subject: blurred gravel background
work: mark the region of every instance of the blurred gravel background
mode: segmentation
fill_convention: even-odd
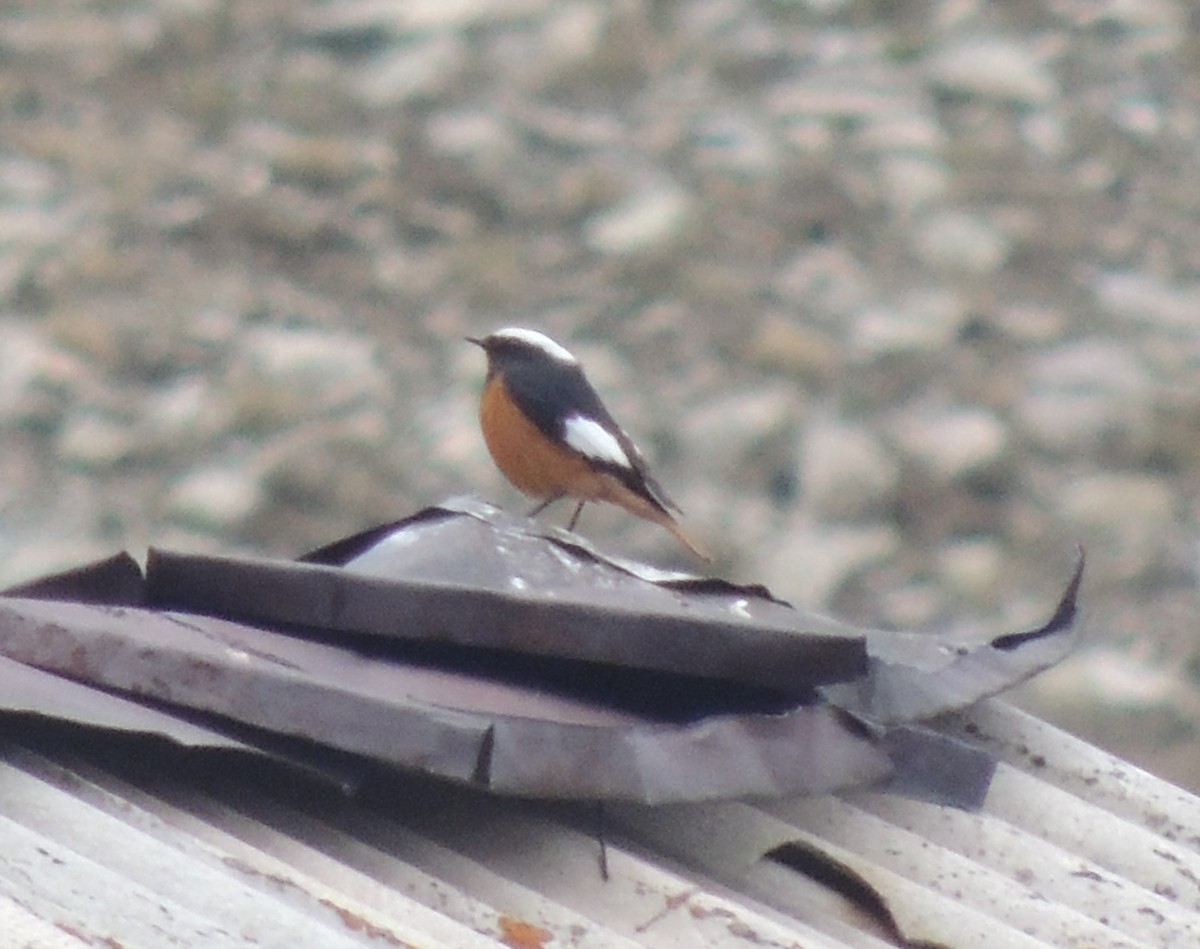
[[[541,328],[573,348],[729,576],[762,581],[799,604],[872,625],[1005,631],[1042,621],[1066,579],[1077,541],[1089,550],[1087,646],[1022,693],[1024,704],[1174,780],[1200,788],[1200,646],[1196,612],[1197,498],[1200,494],[1200,10],[1187,0],[676,0],[106,0],[6,0],[0,21],[0,584],[146,544],[291,554],[465,491],[523,508],[488,461],[473,416],[484,362],[461,337],[516,323]],[[667,564],[687,565],[667,534],[620,513],[589,508],[582,529],[608,546]]]

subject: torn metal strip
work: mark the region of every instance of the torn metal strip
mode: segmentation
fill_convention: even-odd
[[[343,568],[274,560],[188,555],[152,548],[147,565],[148,597],[154,605],[262,623],[550,656],[750,684],[804,696],[817,684],[848,680],[866,671],[866,646],[862,634],[828,622],[823,624],[778,602],[746,592],[690,593],[650,583],[585,558],[577,561],[540,538],[531,540],[532,551],[508,547],[492,530],[471,518],[459,517],[452,537],[424,541],[440,561],[440,543],[450,544],[445,557],[454,564],[432,578],[404,572],[397,564],[375,564],[369,574],[357,561]],[[401,542],[391,535],[383,543],[397,549]]]
[[[0,655],[75,680],[211,714],[402,767],[510,794],[654,801],[749,795],[770,796],[874,782],[891,770],[886,755],[831,708],[802,708],[784,715],[728,715],[680,725],[649,721],[632,714],[528,687],[359,655],[333,646],[212,618],[12,598],[0,601]]]
[[[0,591],[0,596],[6,596],[132,606],[141,604],[144,598],[144,579],[140,566],[126,551],[111,557],[28,581]]]
[[[1070,579],[1049,621],[1033,631],[1000,636],[983,643],[966,643],[952,635],[905,632],[867,631],[869,671],[855,681],[824,686],[819,691],[829,702],[879,727],[928,720],[947,712],[962,709],[986,697],[992,696],[1059,662],[1074,648],[1078,593],[1084,570],[1084,557],[1080,551]]]
[[[82,683],[0,656],[0,710],[10,713],[31,714],[118,731],[161,735],[188,747],[215,747],[251,750],[249,746],[235,739],[168,713]]]

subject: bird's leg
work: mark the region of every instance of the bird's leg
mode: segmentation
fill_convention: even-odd
[[[577,523],[586,501],[580,500],[577,505],[568,524],[567,529],[569,531],[573,531]]]
[[[549,506],[557,501],[562,499],[563,495],[559,494],[555,494],[548,497],[533,508],[527,515],[528,518],[534,518]]]

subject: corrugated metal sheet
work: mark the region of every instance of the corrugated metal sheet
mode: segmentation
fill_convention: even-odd
[[[355,798],[284,768],[221,751],[189,752],[176,746],[24,719],[8,721],[0,745],[0,947],[310,946],[527,947],[878,947],[909,942],[958,947],[1186,947],[1200,945],[1200,800],[995,700],[939,726],[980,743],[1002,760],[983,809],[976,814],[869,792],[755,803],[731,802],[667,806],[609,805],[602,817],[589,805],[508,800],[423,778],[387,775]],[[600,880],[596,828],[608,841],[610,880]]]
[[[146,573],[122,556],[9,591],[0,606],[0,948],[19,947],[643,947],[808,946],[1109,947],[1200,946],[1200,802],[998,702],[972,704],[1059,660],[1072,643],[1082,559],[1047,625],[991,640],[855,630],[792,610],[762,591],[699,578],[661,576],[473,502],[450,504],[328,547],[304,564],[154,553]],[[803,797],[796,793],[837,787],[861,790]]]

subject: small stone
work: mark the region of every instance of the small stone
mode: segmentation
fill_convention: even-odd
[[[774,483],[794,481],[796,467],[795,454],[802,405],[793,386],[778,384],[731,391],[688,412],[679,433],[681,443],[688,451],[686,470],[698,480],[737,486],[743,491],[750,483],[768,491]]]
[[[53,253],[79,228],[80,209],[61,197],[61,174],[49,163],[35,162],[22,157],[0,157],[0,229],[3,251],[0,255],[0,301],[10,304],[27,281],[36,280],[40,262]]]
[[[195,443],[203,439],[215,437],[229,425],[231,413],[228,401],[221,393],[215,391],[211,381],[196,375],[180,377],[158,391],[146,406],[147,417],[145,424],[156,440],[168,447]]]
[[[953,343],[969,315],[961,299],[954,292],[931,290],[912,294],[898,305],[889,306],[877,305],[865,309],[857,315],[851,328],[852,347],[860,357],[866,359],[895,354],[940,352]]]
[[[748,357],[762,367],[805,378],[829,381],[845,366],[844,348],[827,332],[811,326],[800,320],[777,314],[764,320],[748,347]]]
[[[609,4],[592,0],[573,0],[573,2],[557,3],[552,6],[541,29],[541,48],[547,61],[545,64],[551,74],[582,66],[598,54],[604,43],[605,31],[614,13]]]
[[[1140,325],[1185,333],[1189,338],[1194,338],[1200,306],[1200,284],[1163,280],[1147,273],[1134,271],[1098,271],[1092,277],[1090,283],[1102,307],[1110,314],[1135,326]]]
[[[890,152],[881,158],[879,173],[888,204],[897,213],[904,216],[913,215],[944,198],[948,190],[951,176],[945,162],[937,155]]]
[[[86,470],[111,469],[134,454],[139,445],[135,427],[130,420],[84,404],[72,411],[63,423],[56,444],[57,454],[64,463]]]
[[[339,227],[328,201],[317,197],[311,192],[293,185],[276,184],[230,200],[225,210],[235,227],[256,238],[290,247],[304,247],[331,237]]]
[[[425,133],[432,150],[436,153],[452,157],[467,164],[480,179],[502,183],[504,176],[511,171],[513,163],[518,160],[519,149],[508,125],[493,113],[481,110],[447,110],[431,116],[426,124]]]
[[[1022,140],[1045,158],[1060,161],[1067,157],[1074,140],[1062,116],[1053,111],[1036,111],[1025,116],[1020,123],[1020,131]]]
[[[273,181],[297,182],[315,188],[336,188],[388,169],[393,159],[389,149],[382,144],[331,135],[303,135],[277,123],[247,121],[236,132],[238,151],[251,160],[262,162],[271,168]]]
[[[0,361],[0,425],[11,424],[40,426],[55,424],[63,406],[79,396],[79,389],[90,376],[86,364],[73,355],[62,350],[38,328],[17,320],[0,320],[0,337],[3,341],[3,357]]]
[[[840,13],[851,5],[852,0],[800,0],[800,4],[815,14],[826,16],[830,16]]]
[[[419,39],[426,35],[460,30],[482,21],[501,23],[543,12],[544,0],[408,0],[403,4],[382,3],[371,0],[349,0],[341,3],[319,5],[307,8],[302,20],[303,30],[310,40],[333,52],[360,55],[401,39]]]
[[[960,42],[935,54],[927,65],[933,83],[951,92],[1026,105],[1043,105],[1054,97],[1058,88],[1056,79],[1043,63],[1043,57],[1032,45],[1001,38],[976,38]]]
[[[941,481],[951,481],[983,471],[999,462],[1008,450],[1009,440],[1004,422],[994,413],[986,409],[949,407],[926,411],[908,411],[899,416],[894,429],[896,440],[901,450],[930,474]]]
[[[947,210],[933,215],[920,225],[914,237],[916,254],[928,265],[944,272],[978,277],[993,274],[1003,266],[1012,252],[1012,240],[996,226],[978,215],[960,211]]]
[[[225,392],[232,405],[237,424],[251,428],[266,427],[273,428],[290,421],[304,420],[363,402],[385,402],[389,393],[388,381],[375,345],[363,336],[317,329],[259,326],[244,334],[238,360],[229,372]]]
[[[1114,122],[1128,134],[1148,145],[1154,142],[1161,133],[1167,118],[1161,105],[1153,99],[1145,96],[1137,96],[1124,99],[1114,104],[1112,108]]]
[[[1055,306],[1030,303],[1013,303],[999,307],[989,321],[991,329],[1001,335],[1022,343],[1042,345],[1052,344],[1062,339],[1066,333],[1067,319],[1063,311]]]
[[[244,523],[263,501],[261,479],[249,466],[220,464],[190,472],[177,482],[169,492],[166,501],[166,516],[179,524],[217,534],[226,532]]]
[[[787,307],[804,314],[805,318],[838,328],[872,303],[876,286],[870,271],[843,247],[820,246],[803,250],[791,261],[778,268],[770,289]]]
[[[775,545],[765,544],[765,552],[754,565],[754,572],[773,592],[806,607],[817,608],[829,606],[841,587],[867,569],[893,557],[902,545],[899,533],[891,526],[829,527],[808,523],[795,523]]]
[[[1159,658],[1155,649],[1111,643],[1094,642],[1076,652],[1070,659],[1036,676],[1013,694],[1017,704],[1088,740],[1102,741],[1113,753],[1132,761],[1154,762],[1155,771],[1163,767],[1162,751],[1173,746],[1180,748],[1185,765],[1179,768],[1180,779],[1195,779],[1194,723],[1195,684],[1189,683],[1180,663]]]
[[[892,497],[899,480],[899,466],[872,434],[863,428],[832,419],[810,421],[806,429],[801,455],[800,478],[802,494],[824,520],[854,520],[883,513]]]
[[[780,156],[769,130],[740,111],[725,111],[713,113],[700,119],[692,130],[694,160],[700,167],[732,175],[745,180],[756,180],[778,168]]]
[[[693,210],[693,201],[682,189],[669,183],[636,193],[610,208],[591,217],[585,224],[586,241],[593,250],[610,255],[624,255],[648,251],[668,243],[680,235]]]
[[[446,92],[458,78],[470,59],[470,53],[462,36],[454,31],[423,36],[418,43],[393,46],[360,65],[354,80],[354,90],[366,106],[376,108],[384,108],[416,98],[433,98]]]
[[[937,572],[943,584],[960,597],[968,600],[981,607],[992,607],[1002,586],[1001,579],[1006,557],[1003,548],[995,539],[984,537],[954,539],[940,549],[937,555]]]
[[[1164,51],[1172,49],[1187,38],[1186,13],[1187,6],[1171,0],[1109,0],[1101,4],[1063,5],[1064,12],[1073,13],[1079,26],[1091,29],[1104,26],[1117,27],[1131,34],[1145,34],[1152,39],[1156,47]]]
[[[897,586],[884,589],[877,597],[880,623],[889,628],[904,629],[915,629],[928,628],[936,625],[939,618],[944,617],[947,606],[945,593],[930,581],[917,579],[912,579]]]
[[[1138,353],[1121,341],[1087,338],[1064,344],[1031,357],[1026,372],[1025,396],[1014,406],[1014,418],[1022,430],[1042,448],[1065,454],[1104,452],[1109,457],[1140,458],[1152,440],[1154,428],[1152,398],[1153,388]]]
[[[894,212],[904,217],[911,216],[944,198],[950,185],[952,174],[943,156],[946,135],[931,117],[923,112],[906,110],[897,114],[887,114],[870,123],[858,137],[861,146],[878,154],[879,176],[885,199]]]
[[[1156,565],[1166,553],[1164,539],[1171,534],[1175,526],[1177,501],[1168,484],[1158,477],[1136,473],[1103,473],[1084,478],[1066,485],[1058,498],[1063,517],[1083,532],[1082,540],[1098,573],[1110,579],[1132,579],[1144,574]]]

